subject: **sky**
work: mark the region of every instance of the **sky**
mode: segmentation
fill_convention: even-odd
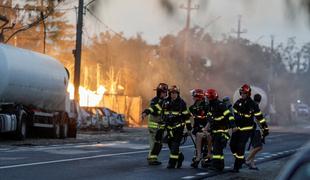
[[[238,15],[242,15],[242,30],[246,29],[247,33],[242,34],[242,37],[246,38],[264,45],[270,45],[271,35],[274,35],[276,45],[282,42],[286,42],[288,37],[296,37],[297,45],[301,45],[306,42],[310,42],[310,26],[308,16],[296,6],[293,6],[297,16],[294,18],[285,4],[285,0],[192,0],[193,6],[199,4],[199,9],[192,11],[191,26],[197,25],[203,27],[213,21],[205,30],[217,38],[221,38],[223,33],[233,35],[232,29],[237,29]],[[182,4],[187,5],[187,0],[170,0],[174,6],[174,11],[169,13],[162,7],[159,0],[96,0],[99,2],[96,6],[96,16],[110,28],[108,28],[93,17],[88,13],[85,18],[84,33],[88,36],[94,33],[111,29],[117,32],[123,32],[126,37],[134,36],[138,33],[151,44],[157,44],[161,37],[169,33],[175,34],[185,26],[186,16],[186,11],[178,7]],[[74,11],[71,15],[75,21]],[[86,3],[91,0],[85,0],[85,5]],[[298,0],[292,1],[297,2]]]

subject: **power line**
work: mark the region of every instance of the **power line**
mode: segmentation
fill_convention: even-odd
[[[109,30],[115,34],[119,37],[125,40],[128,40],[122,36],[123,35],[115,31],[106,24],[92,12],[90,9],[86,8],[86,9],[96,20],[102,24]]]
[[[95,1],[97,0],[92,0],[88,2],[84,7],[86,7],[86,8]]]

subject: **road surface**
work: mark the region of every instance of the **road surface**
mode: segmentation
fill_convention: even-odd
[[[46,180],[67,180],[72,179],[77,180],[126,179],[131,179],[135,180],[140,179],[199,179],[218,175],[216,173],[202,169],[191,169],[190,164],[194,152],[194,148],[188,137],[187,143],[181,147],[185,156],[185,160],[182,169],[166,169],[169,153],[168,149],[164,148],[160,154],[160,158],[163,163],[161,166],[148,166],[146,159],[148,152],[147,141],[121,141],[84,143],[66,144],[39,146],[1,146],[0,151],[0,179],[3,180],[31,180],[35,179]],[[310,139],[310,134],[305,133],[285,132],[271,132],[266,141],[266,145],[263,151],[257,158],[258,167],[269,161],[291,155]],[[228,146],[225,150],[225,158],[226,170],[231,169],[233,162],[233,157]],[[243,168],[240,173],[245,172],[250,170]]]

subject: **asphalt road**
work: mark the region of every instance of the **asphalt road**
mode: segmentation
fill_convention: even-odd
[[[0,151],[0,179],[3,180],[31,180],[38,179],[51,180],[72,179],[77,180],[88,179],[86,180],[105,179],[200,179],[218,175],[204,169],[193,169],[189,166],[194,152],[194,148],[189,138],[187,142],[182,148],[182,151],[185,155],[185,161],[181,169],[166,169],[169,152],[168,148],[164,148],[160,155],[163,165],[154,167],[147,165],[146,157],[148,153],[148,149],[147,142],[143,141],[136,142],[120,141],[101,143],[84,143],[42,146],[1,146]],[[267,143],[263,151],[257,158],[258,166],[263,166],[264,162],[290,155],[293,153],[310,139],[310,134],[287,132],[271,132],[271,136],[268,136]],[[233,158],[228,147],[225,151],[225,159],[226,169],[230,169],[233,163]],[[242,169],[240,173],[251,170],[246,169]]]

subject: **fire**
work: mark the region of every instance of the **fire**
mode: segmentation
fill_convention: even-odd
[[[97,90],[96,92],[90,90],[82,86],[79,87],[80,102],[80,106],[94,107],[99,105],[100,101],[101,101],[106,90],[104,86],[100,85]],[[70,99],[74,99],[74,86],[71,82],[70,84],[69,82],[68,91],[70,95]]]
[[[125,89],[122,85],[118,85],[118,89],[120,90],[124,90]]]

